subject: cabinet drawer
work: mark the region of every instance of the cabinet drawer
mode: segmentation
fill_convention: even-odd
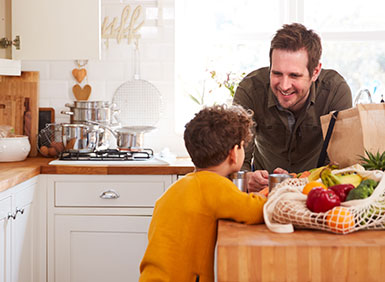
[[[169,183],[161,178],[148,176],[145,178],[128,180],[126,181],[89,181],[85,182],[55,181],[55,206],[58,207],[141,207],[154,207],[155,202],[163,193],[169,184]]]

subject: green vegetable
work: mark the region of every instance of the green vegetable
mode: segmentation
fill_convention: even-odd
[[[383,218],[385,214],[385,210],[381,209],[381,207],[373,206],[363,214],[362,218],[360,223],[361,225],[370,224],[377,220],[379,220]],[[383,202],[382,205],[384,204]]]
[[[346,199],[346,201],[354,200],[359,199],[364,199],[370,196],[373,192],[378,183],[375,181],[371,179],[368,179],[364,180],[354,189],[350,191]]]

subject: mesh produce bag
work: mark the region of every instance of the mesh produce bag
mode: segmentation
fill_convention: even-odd
[[[306,206],[307,195],[302,194],[302,190],[308,181],[306,178],[300,179],[290,178],[277,185],[270,194],[267,202],[264,207],[264,218],[266,226],[273,232],[282,233],[289,233],[294,231],[294,228],[316,229],[341,234],[345,234],[364,229],[385,229],[385,178],[383,178],[384,172],[378,170],[374,171],[366,171],[361,165],[355,165],[344,169],[331,171],[335,174],[346,172],[355,172],[366,179],[368,178],[379,182],[372,195],[365,199],[342,202],[340,206],[334,208],[324,213],[315,213],[310,211]]]

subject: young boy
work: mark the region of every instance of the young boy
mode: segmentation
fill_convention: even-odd
[[[188,174],[172,185],[156,202],[148,234],[148,245],[140,266],[141,275],[139,281],[173,281],[177,282],[188,281],[214,281],[214,252],[216,241],[218,219],[230,219],[248,224],[263,223],[263,206],[266,200],[263,196],[241,192],[226,176],[239,170],[244,162],[244,146],[251,138],[250,129],[252,122],[249,114],[239,106],[228,107],[222,106],[204,107],[185,127],[184,139],[187,150],[196,168],[194,172]]]

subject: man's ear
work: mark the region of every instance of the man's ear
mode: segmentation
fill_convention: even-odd
[[[321,71],[322,64],[320,62],[317,67],[314,69],[313,73],[312,78],[311,78],[314,83],[317,79]]]

